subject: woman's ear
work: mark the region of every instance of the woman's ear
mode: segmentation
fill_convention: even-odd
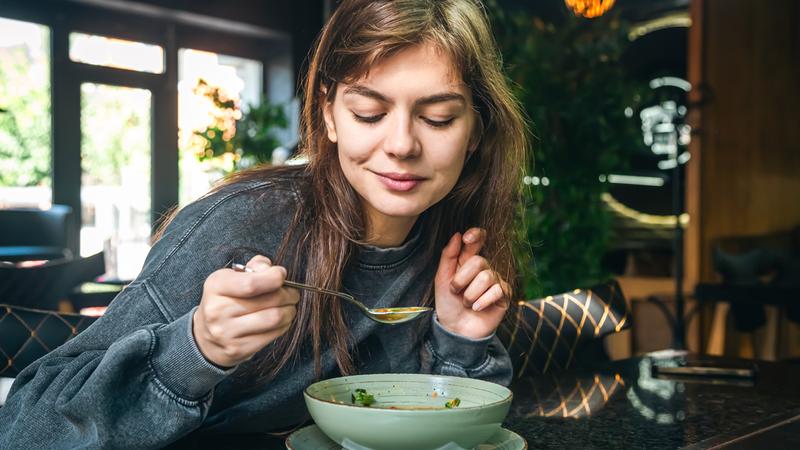
[[[326,94],[327,89],[323,88],[323,92],[321,101],[323,105],[323,116],[327,133],[328,138],[331,142],[336,143],[338,138],[336,132],[335,123],[333,119],[333,102],[328,101]]]

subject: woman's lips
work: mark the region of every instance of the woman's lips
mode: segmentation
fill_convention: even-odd
[[[425,179],[421,177],[410,174],[390,173],[379,173],[375,172],[379,180],[389,189],[393,191],[404,192],[412,190],[418,185],[422,183]]]

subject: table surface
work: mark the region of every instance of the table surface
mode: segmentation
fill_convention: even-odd
[[[515,398],[504,426],[518,433],[527,440],[530,449],[554,449],[571,448],[594,449],[644,448],[649,449],[706,448],[730,442],[738,436],[757,434],[759,446],[742,445],[741,438],[729,448],[800,448],[797,417],[800,411],[800,364],[757,362],[757,376],[753,379],[662,379],[653,376],[652,365],[676,366],[695,361],[697,357],[673,352],[660,352],[641,357],[605,363],[592,370],[575,371],[545,376],[519,378],[511,386]],[[185,441],[175,448],[249,448],[284,449],[282,438],[249,435]],[[732,360],[705,357],[701,359],[721,365],[736,364]],[[790,424],[776,431],[764,434],[757,431],[778,424]]]

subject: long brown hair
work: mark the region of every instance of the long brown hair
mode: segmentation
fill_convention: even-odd
[[[358,196],[345,177],[339,164],[336,145],[328,139],[323,122],[323,105],[334,100],[337,83],[352,82],[367,74],[372,65],[391,55],[417,45],[430,44],[450,57],[463,80],[472,89],[473,103],[480,118],[475,138],[476,150],[466,163],[455,187],[444,199],[426,211],[424,236],[428,237],[437,257],[449,238],[455,233],[477,226],[487,230],[488,236],[481,253],[504,279],[513,282],[515,273],[512,251],[513,223],[528,144],[527,128],[521,108],[511,93],[483,6],[476,0],[343,0],[317,38],[304,83],[300,149],[309,162],[302,170],[307,172],[309,183],[304,183],[298,212],[275,261],[289,268],[289,274],[310,284],[337,290],[341,288],[343,273],[365,235],[365,216]],[[324,346],[332,350],[341,374],[354,373],[350,335],[339,301],[334,298],[314,298],[317,294],[303,292],[295,321],[290,330],[266,349],[257,368],[265,377],[271,377],[302,351],[311,342],[317,375],[321,375],[321,353]],[[236,174],[223,184],[270,177],[291,169],[257,168]],[[290,261],[282,261],[290,241],[298,249],[313,249],[313,258],[302,260],[304,251],[295,252]],[[422,304],[433,304],[432,285]]]

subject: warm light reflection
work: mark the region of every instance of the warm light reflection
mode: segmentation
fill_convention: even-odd
[[[692,22],[688,11],[685,11],[664,16],[638,24],[632,27],[628,35],[629,40],[633,41],[652,32],[664,29],[673,28],[687,28],[691,26]]]
[[[609,193],[604,193],[600,195],[602,200],[610,209],[624,216],[643,224],[673,228],[676,223],[676,219],[674,215],[666,216],[643,213],[627,206],[616,199]],[[687,212],[680,215],[680,223],[682,228],[686,228],[691,218]]]
[[[164,73],[164,51],[160,46],[102,36],[79,33],[70,33],[70,40],[69,49],[70,59],[76,62],[151,73]]]
[[[594,414],[603,409],[616,394],[626,390],[625,382],[619,373],[611,375],[601,374],[595,374],[591,376],[579,376],[567,373],[560,373],[529,378],[527,383],[515,384],[515,394],[519,394],[520,398],[530,399],[530,401],[516,402],[513,407],[513,414],[520,417],[530,418],[537,417],[583,418]]]
[[[575,15],[579,15],[588,18],[595,18],[600,16],[610,9],[614,4],[616,0],[565,0],[566,4],[572,11]]]

